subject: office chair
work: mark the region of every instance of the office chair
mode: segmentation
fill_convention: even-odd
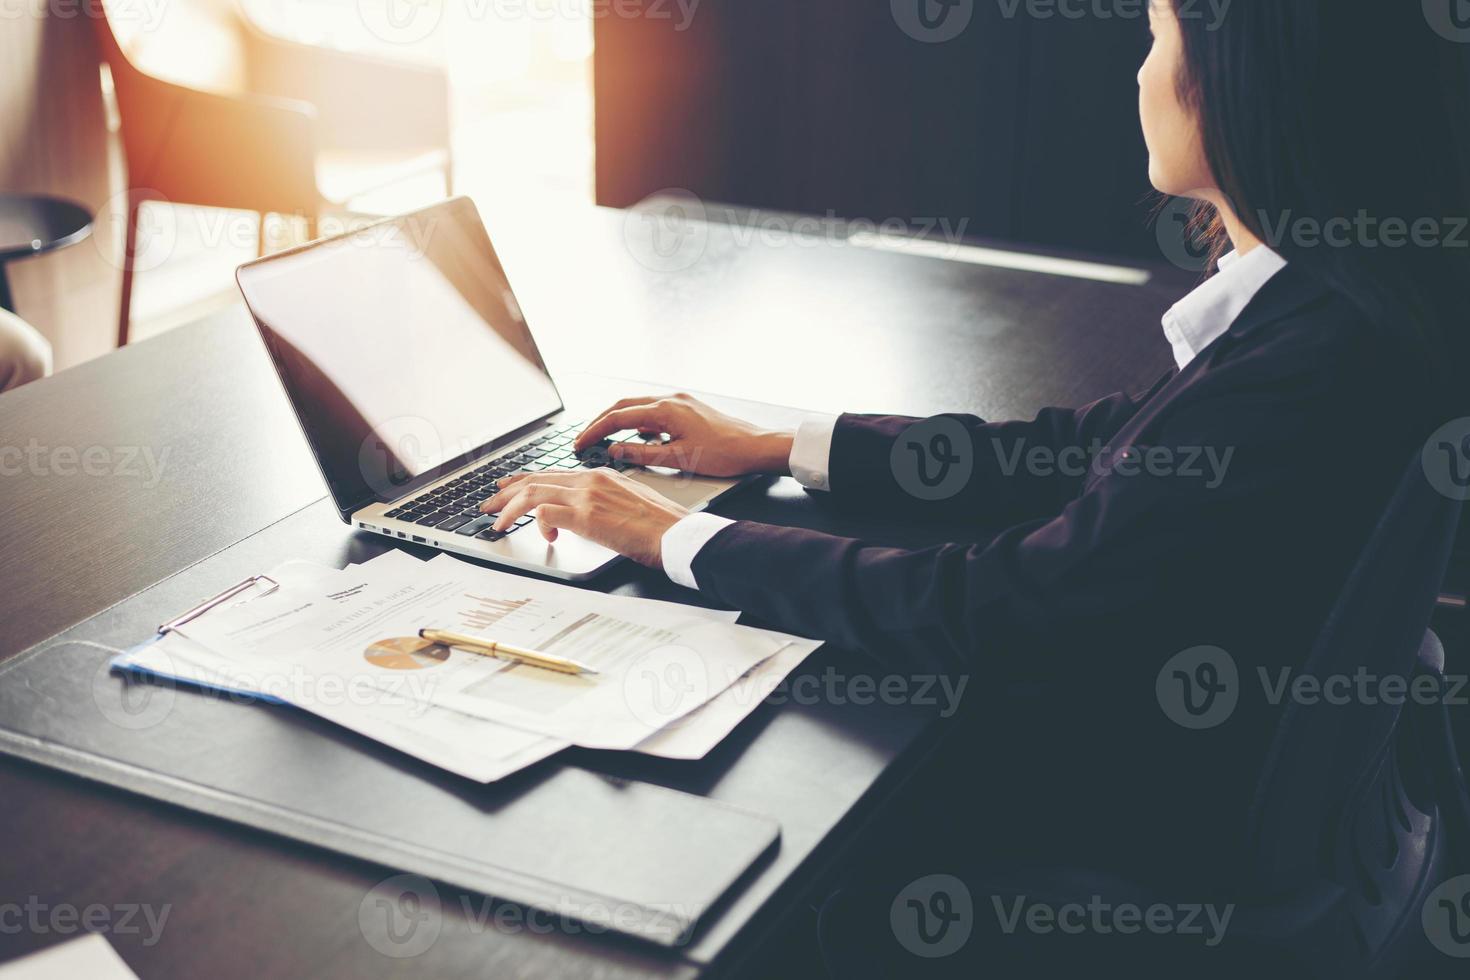
[[[1059,942],[1059,936],[975,934],[987,976],[1049,976],[1056,970],[1096,976],[1121,966],[1136,976],[1381,978],[1462,975],[1466,963],[1432,947],[1423,924],[1425,904],[1438,886],[1470,869],[1470,799],[1457,756],[1445,698],[1431,703],[1289,703],[1280,719],[1250,812],[1247,830],[1250,892],[1229,898],[1236,910],[1218,951],[1171,939],[1155,943]],[[1417,677],[1443,688],[1444,651],[1429,624],[1455,537],[1461,504],[1433,490],[1416,453],[1310,653],[1302,674],[1353,676],[1360,668],[1378,677]],[[992,900],[1011,908],[1018,896],[1056,907],[1100,898],[1110,904],[1180,906],[1172,897],[1112,875],[1075,868],[1019,872],[970,883],[977,923],[989,915]],[[840,911],[819,926],[828,971],[835,976],[862,975],[862,964],[843,962]],[[1457,929],[1470,955],[1470,908],[1456,907]]]
[[[94,21],[103,59],[112,74],[128,176],[118,346],[128,343],[139,207],[146,201],[251,211],[261,214],[259,252],[264,252],[267,213],[305,218],[308,239],[316,237],[321,215],[344,210],[349,200],[421,172],[441,170],[447,194],[452,186],[448,80],[443,69],[290,42],[265,32],[238,9],[226,12],[224,30],[238,68],[197,87],[157,78],[137,66],[109,18],[105,0],[91,0],[102,8]]]

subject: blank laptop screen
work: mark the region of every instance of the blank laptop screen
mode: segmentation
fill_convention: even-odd
[[[525,323],[506,277],[472,203],[459,199],[361,232],[242,267],[238,281],[339,507],[346,512],[373,499],[385,501],[493,441],[559,411],[562,403]]]

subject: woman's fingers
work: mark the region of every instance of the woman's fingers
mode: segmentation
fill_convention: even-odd
[[[684,453],[683,447],[676,440],[671,442],[646,443],[632,442],[614,443],[609,450],[610,458],[642,466],[661,466],[688,469],[689,467],[682,465]]]
[[[498,492],[481,504],[480,511],[487,514],[499,514],[533,484],[523,482],[515,485],[502,487]]]
[[[574,445],[575,450],[581,450],[613,433],[626,429],[636,429],[661,432],[667,429],[667,414],[661,402],[651,401],[649,403],[609,410],[596,419],[575,438]]]
[[[505,531],[534,510],[544,538],[555,542],[561,529],[573,532],[651,566],[658,565],[662,538],[669,528],[687,514],[687,510],[649,488],[612,470],[599,468],[591,471],[559,473],[537,472],[513,481],[482,506],[483,511],[499,511],[491,526],[498,531]]]
[[[497,479],[497,492],[485,501],[479,509],[484,513],[494,513],[500,510],[503,504],[510,499],[511,495],[530,482],[546,485],[575,486],[585,484],[591,475],[590,471],[579,470],[565,473],[545,472],[524,472]]]
[[[609,411],[618,410],[637,406],[650,404],[659,400],[659,396],[637,396],[620,399],[607,410]]]
[[[575,487],[542,483],[532,483],[523,485],[515,490],[508,493],[507,498],[499,508],[499,515],[491,526],[496,530],[502,531],[540,505],[550,503],[569,504],[572,496],[577,492]],[[491,507],[489,503],[482,507]]]
[[[574,526],[577,512],[574,508],[565,505],[553,504],[544,504],[538,509],[536,522],[544,538],[549,542],[554,542],[557,538],[559,529],[564,528],[575,533],[579,529]]]

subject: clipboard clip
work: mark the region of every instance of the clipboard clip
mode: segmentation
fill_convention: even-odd
[[[157,631],[160,636],[169,633],[263,582],[269,583],[269,588],[262,590],[261,595],[267,595],[279,588],[279,583],[266,575],[256,575],[243,580],[220,593],[202,602],[175,618],[159,626]]]

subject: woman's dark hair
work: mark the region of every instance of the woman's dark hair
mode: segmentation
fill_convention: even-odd
[[[1470,206],[1470,25],[1459,31],[1449,12],[1458,0],[1233,0],[1223,18],[1204,13],[1208,6],[1196,0],[1172,0],[1185,43],[1180,95],[1200,115],[1205,151],[1219,187],[1247,228],[1287,259],[1347,297],[1374,323],[1407,339],[1441,400],[1437,408],[1464,411],[1470,384]],[[1437,1],[1446,8],[1438,23],[1432,9]]]

